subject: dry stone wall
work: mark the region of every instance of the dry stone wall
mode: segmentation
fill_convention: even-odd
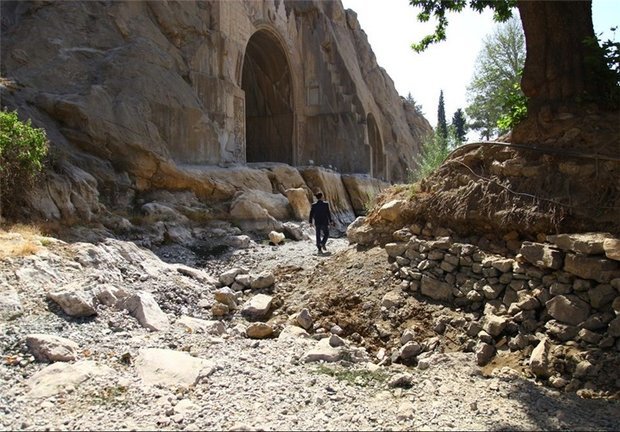
[[[549,344],[575,344],[584,349],[620,352],[620,265],[618,261],[619,239],[604,233],[566,234],[547,236],[545,242],[523,242],[517,254],[510,257],[491,252],[474,244],[455,241],[449,236],[437,237],[423,236],[421,227],[413,226],[393,232],[394,241],[385,245],[392,271],[401,279],[403,289],[463,310],[483,312],[481,321],[472,324],[468,330],[469,336],[477,336],[481,343],[477,352],[481,365],[490,361],[497,347],[508,346],[512,350],[524,350],[530,357],[530,366],[534,374],[547,378],[553,374],[549,367],[543,368],[539,364],[548,364],[549,349],[544,348]]]

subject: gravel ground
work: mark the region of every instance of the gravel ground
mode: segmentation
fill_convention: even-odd
[[[377,366],[375,360],[359,363],[304,363],[299,359],[317,343],[316,337],[284,337],[256,340],[246,338],[242,318],[225,319],[226,333],[217,335],[189,332],[176,320],[183,314],[211,320],[209,310],[199,306],[200,300],[209,299],[213,291],[194,279],[180,275],[176,268],[124,242],[114,241],[101,244],[49,244],[37,255],[0,261],[0,289],[18,292],[24,314],[14,320],[0,322],[0,347],[3,353],[0,368],[0,427],[4,430],[155,430],[539,430],[544,429],[617,430],[620,423],[620,405],[618,401],[582,399],[537,385],[508,368],[496,370],[491,377],[483,377],[472,353],[428,353],[423,367],[407,368],[401,365]],[[93,318],[70,318],[44,297],[45,291],[76,281],[87,283],[114,283],[128,289],[150,289],[173,323],[167,331],[150,332],[140,326],[128,313],[100,305]],[[81,383],[46,397],[35,397],[31,377],[50,365],[35,360],[25,346],[26,335],[33,333],[51,334],[71,339],[79,345],[77,363],[90,359],[111,369],[101,376],[90,375]],[[308,273],[320,263],[326,267],[339,251],[349,248],[345,239],[332,239],[328,245],[331,254],[318,256],[311,241],[288,242],[280,246],[256,245],[210,261],[203,270],[214,277],[231,266],[243,266],[252,271],[271,270],[284,279],[286,271]],[[143,348],[157,348],[185,352],[210,362],[210,371],[191,386],[147,385],[140,376],[136,360]],[[173,248],[158,253],[175,255]]]

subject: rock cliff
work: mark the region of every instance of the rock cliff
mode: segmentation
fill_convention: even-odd
[[[37,204],[38,215],[50,218],[78,218],[88,220],[105,209],[128,209],[134,206],[136,197],[153,190],[190,190],[203,201],[228,203],[239,188],[228,185],[225,174],[204,166],[226,167],[251,162],[279,162],[294,166],[325,166],[339,173],[368,174],[386,181],[404,180],[430,124],[422,117],[408,112],[387,74],[379,66],[353,11],[345,11],[339,1],[288,1],[266,0],[257,2],[230,1],[82,2],[2,2],[1,94],[3,107],[17,110],[22,118],[31,118],[34,125],[45,128],[52,145],[52,165],[45,183],[28,202]]]

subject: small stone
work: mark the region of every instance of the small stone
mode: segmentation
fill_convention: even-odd
[[[478,366],[483,366],[489,363],[495,353],[495,348],[494,346],[484,342],[483,342],[478,345],[475,353]]]
[[[273,335],[273,328],[268,324],[260,322],[255,323],[250,323],[246,329],[246,335],[251,338],[256,339],[262,339],[267,338]]]

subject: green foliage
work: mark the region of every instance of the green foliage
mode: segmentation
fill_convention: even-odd
[[[87,397],[93,404],[105,406],[106,405],[114,405],[127,406],[129,402],[127,401],[126,396],[128,392],[128,387],[120,385],[114,386],[106,386],[92,392]]]
[[[525,39],[521,25],[518,19],[514,18],[498,26],[495,31],[484,40],[482,49],[476,61],[476,69],[472,81],[468,87],[468,97],[471,104],[465,109],[471,120],[470,127],[480,133],[486,140],[496,135],[505,133],[526,116],[526,100],[521,90],[520,85],[522,71],[525,60]]]
[[[449,154],[451,150],[459,144],[452,130],[450,132],[447,137],[442,136],[436,129],[435,132],[426,137],[423,143],[419,160],[416,160],[417,164],[417,168],[412,173],[410,180],[412,183],[420,180],[431,174],[434,170],[440,166]]]
[[[335,378],[339,381],[343,381],[353,385],[356,385],[360,387],[366,387],[374,382],[379,383],[385,382],[390,377],[387,373],[380,370],[374,372],[369,370],[361,369],[344,369],[340,370],[321,365],[316,370],[317,373],[327,375]]]
[[[503,107],[504,108],[503,112],[499,117],[497,121],[497,127],[501,134],[511,130],[527,116],[527,99],[521,90],[519,83],[514,83],[512,89],[503,95],[504,100]]]
[[[23,122],[19,120],[16,111],[11,112],[3,110],[0,114],[0,203],[5,211],[12,211],[20,195],[28,188],[32,187],[38,175],[41,171],[48,151],[47,140],[44,130],[32,127],[30,120]]]
[[[465,137],[467,132],[467,126],[465,116],[461,108],[458,108],[455,112],[452,119],[452,126],[454,129],[454,133],[455,137],[459,143],[463,143],[465,141]]]
[[[584,43],[589,50],[585,60],[588,73],[587,79],[596,83],[595,87],[601,89],[602,101],[593,94],[591,99],[595,99],[607,108],[614,109],[620,109],[620,42],[613,41],[609,39],[603,42],[597,37],[585,39]],[[610,29],[614,34],[614,40],[617,27],[613,27]],[[602,57],[603,61],[599,61]]]
[[[448,134],[447,124],[446,120],[445,111],[445,106],[444,101],[443,90],[440,90],[440,94],[438,106],[438,115],[437,128],[438,132],[442,137],[447,138]]]
[[[367,195],[367,199],[366,200],[363,204],[364,211],[366,215],[370,213],[372,211],[376,204],[376,195],[373,191]]]
[[[415,112],[422,116],[426,115],[424,114],[422,105],[418,104],[413,97],[411,93],[412,92],[409,92],[405,100],[406,103],[413,108]]]
[[[507,21],[512,15],[512,9],[516,6],[517,0],[497,0],[493,1],[485,0],[452,0],[448,1],[442,0],[410,0],[410,5],[423,9],[417,16],[418,21],[427,23],[432,16],[438,21],[433,34],[425,36],[420,42],[412,44],[412,48],[417,52],[421,52],[428,48],[431,44],[446,40],[446,30],[448,23],[446,12],[460,12],[467,6],[478,12],[482,12],[487,7],[494,11],[494,19],[499,22]]]

